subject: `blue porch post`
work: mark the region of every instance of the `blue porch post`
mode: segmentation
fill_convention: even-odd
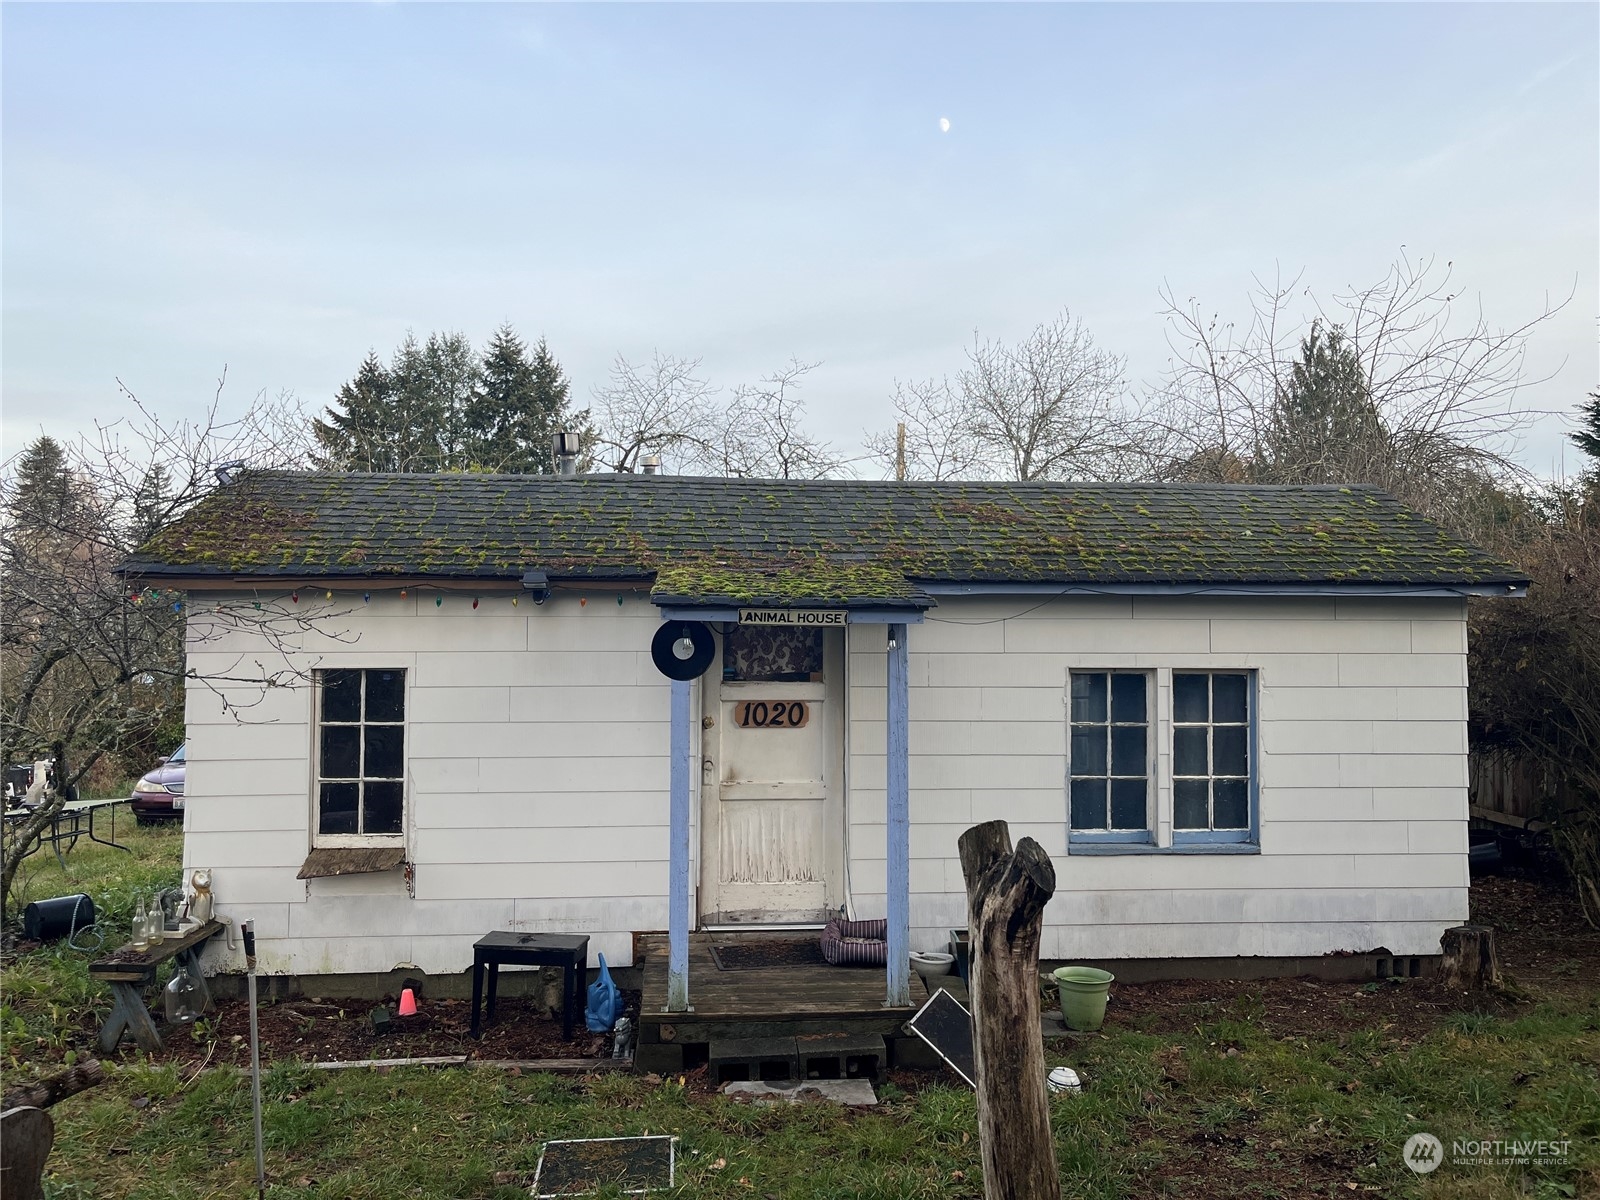
[[[668,983],[666,1009],[673,1012],[688,1011],[688,964],[690,836],[690,681],[673,680],[671,686],[670,776],[670,841],[669,864],[670,886]]]
[[[911,1003],[909,951],[909,800],[908,777],[908,671],[907,624],[888,624],[887,685],[887,1006],[907,1006]]]

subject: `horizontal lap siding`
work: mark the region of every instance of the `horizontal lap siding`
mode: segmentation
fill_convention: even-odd
[[[942,599],[927,623],[910,628],[911,796],[914,945],[935,948],[964,917],[965,900],[955,842],[964,828],[982,820],[1007,819],[1015,837],[1032,836],[1049,852],[1056,866],[1058,894],[1046,912],[1047,957],[1163,957],[1314,954],[1385,947],[1396,953],[1437,953],[1439,933],[1466,918],[1465,605],[1457,600],[1198,598]],[[1065,679],[1071,668],[1257,669],[1259,676],[1262,821],[1260,855],[1067,855]],[[856,913],[874,917],[884,911],[882,630],[851,629],[851,879]]]
[[[299,653],[269,663],[301,672],[300,686],[267,690],[191,680],[187,705],[190,743],[185,864],[212,868],[223,913],[258,922],[264,970],[311,974],[383,971],[406,964],[434,972],[466,969],[473,941],[493,928],[589,933],[592,951],[620,965],[630,962],[632,931],[666,926],[669,687],[650,662],[648,646],[660,618],[642,599],[553,597],[544,607],[487,595],[473,611],[470,596],[447,594],[441,606],[425,591],[402,601],[392,593],[375,594],[368,605],[301,597],[301,612],[315,628],[294,637]],[[415,899],[399,873],[307,881],[295,877],[310,845],[312,736],[310,669],[400,665],[408,670],[407,768]],[[270,660],[262,645],[235,631],[215,638],[195,619],[190,637],[191,665],[207,678],[239,673],[241,651]],[[239,707],[228,712],[219,690]]]

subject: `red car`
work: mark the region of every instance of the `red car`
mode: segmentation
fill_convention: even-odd
[[[139,779],[132,790],[131,805],[137,824],[147,825],[162,821],[182,820],[185,802],[184,795],[186,765],[186,743],[180,745],[171,756],[158,760],[158,766]]]

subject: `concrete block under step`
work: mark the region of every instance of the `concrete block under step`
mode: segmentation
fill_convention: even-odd
[[[913,1035],[891,1038],[890,1048],[893,1066],[901,1070],[938,1071],[947,1069],[945,1063],[925,1041]]]
[[[710,1042],[709,1061],[711,1076],[718,1085],[732,1081],[770,1081],[800,1079],[796,1042],[794,1037],[769,1037],[765,1038],[727,1039]]]
[[[648,1044],[640,1043],[635,1046],[634,1068],[636,1072],[666,1074],[681,1072],[685,1069],[684,1046],[671,1044]]]
[[[795,1040],[797,1055],[798,1077],[807,1080],[862,1079],[882,1081],[887,1064],[886,1044],[883,1035],[819,1034],[797,1036]]]

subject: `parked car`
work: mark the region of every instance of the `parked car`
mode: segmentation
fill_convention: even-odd
[[[186,743],[181,745],[169,756],[158,760],[158,766],[140,778],[132,790],[131,805],[137,824],[146,825],[162,821],[181,820],[185,803],[184,794],[186,762]]]

